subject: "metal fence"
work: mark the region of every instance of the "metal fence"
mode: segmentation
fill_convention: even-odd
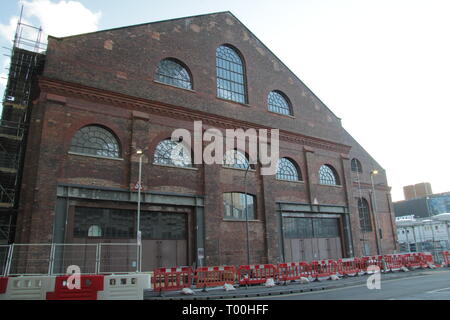
[[[138,259],[138,246],[134,243],[99,243],[97,244],[18,244],[4,245],[0,246],[0,275],[6,276],[23,275],[40,275],[44,274],[53,275],[63,275],[67,273],[68,267],[74,265],[80,268],[82,274],[128,273],[137,271]]]
[[[431,241],[412,243],[400,243],[400,250],[402,253],[417,252],[428,252],[432,254],[435,262],[439,264],[443,262],[443,251],[450,251],[450,241]]]

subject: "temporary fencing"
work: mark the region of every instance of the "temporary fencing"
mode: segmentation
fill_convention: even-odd
[[[55,286],[55,277],[49,276],[22,276],[18,277],[3,278],[7,281],[3,284],[4,288],[0,288],[0,300],[45,300],[47,293],[54,290]]]
[[[386,271],[396,271],[401,270],[402,267],[404,267],[402,255],[395,254],[391,254],[389,255],[385,255],[383,256],[386,263]]]
[[[149,274],[124,274],[122,275],[105,275],[104,280],[103,291],[98,291],[98,300],[143,300],[143,294],[145,289],[150,289],[151,285],[151,280]]]
[[[449,252],[447,251],[443,251],[442,253],[443,259],[443,263],[445,266],[449,266]]]
[[[236,279],[236,268],[233,266],[216,266],[214,267],[201,267],[196,269],[195,273],[195,277],[196,287],[199,288],[222,286],[226,284],[226,283],[230,284],[234,284]]]
[[[310,276],[315,279],[327,279],[332,275],[334,275],[338,273],[338,265],[336,261],[332,260],[328,260],[312,261],[310,266],[311,268],[311,272]]]
[[[178,268],[160,268],[155,270],[153,276],[152,281],[153,289],[156,291],[163,291],[180,290],[184,288],[190,288],[192,284],[194,277],[193,269],[190,267],[180,267]]]
[[[54,290],[53,292],[48,292],[46,296],[47,300],[97,300],[99,291],[103,291],[104,285],[104,275],[79,275],[80,279],[80,287],[69,287],[69,276],[56,276]],[[73,285],[76,285],[76,281],[74,281]]]
[[[298,280],[303,277],[309,277],[311,273],[311,269],[310,264],[309,264],[305,262],[294,262],[290,263],[284,263],[278,264],[278,280],[281,281],[293,281]]]
[[[413,253],[409,254],[405,254],[402,256],[403,260],[403,263],[405,267],[414,269],[427,267],[427,264],[423,258],[423,256],[418,253]]]
[[[345,276],[354,276],[358,274],[360,270],[359,267],[359,262],[358,258],[346,258],[342,259],[338,259],[337,264],[338,262],[338,273]]]
[[[276,280],[278,273],[277,266],[270,264],[263,264],[261,265],[244,265],[239,267],[238,272],[238,281],[240,285],[249,285],[266,283],[267,279],[274,278],[272,279]]]

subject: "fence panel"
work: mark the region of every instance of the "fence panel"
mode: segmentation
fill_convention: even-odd
[[[80,268],[81,274],[91,274],[96,273],[97,269],[97,244],[54,244],[54,248],[52,270],[52,274],[58,275],[62,275],[67,273],[67,268],[72,265],[76,265]]]
[[[52,252],[52,244],[15,244],[11,246],[11,258],[9,262],[9,270],[8,275],[41,275],[50,273],[50,264]]]
[[[0,278],[3,274],[3,276],[6,276],[6,272],[8,257],[9,252],[10,248],[10,245],[0,245]]]
[[[98,273],[122,273],[135,272],[137,271],[138,251],[138,245],[135,243],[128,243],[124,244],[118,243],[103,243],[99,245],[99,266]]]

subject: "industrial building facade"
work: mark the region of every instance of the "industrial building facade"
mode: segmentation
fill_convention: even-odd
[[[9,240],[19,243],[135,243],[140,160],[142,165],[141,218],[143,270],[180,265],[213,265],[282,262],[358,256],[367,254],[390,253],[396,250],[396,232],[391,201],[385,171],[343,128],[339,119],[263,44],[231,12],[218,13],[145,24],[62,38],[49,37],[44,66],[35,81],[29,123],[14,238]],[[204,129],[280,129],[278,170],[275,175],[262,175],[260,162],[248,168],[247,150],[237,150],[231,155],[235,164],[194,164],[185,149],[175,160],[171,155],[179,143],[169,140],[173,131],[180,128],[194,132],[194,121],[201,121]]]

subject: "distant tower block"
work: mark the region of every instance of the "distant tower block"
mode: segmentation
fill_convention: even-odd
[[[403,187],[405,200],[415,199],[416,198],[421,198],[430,195],[432,195],[432,191],[431,184],[427,182],[423,182],[425,183],[420,183],[413,185],[405,186],[404,189]]]

